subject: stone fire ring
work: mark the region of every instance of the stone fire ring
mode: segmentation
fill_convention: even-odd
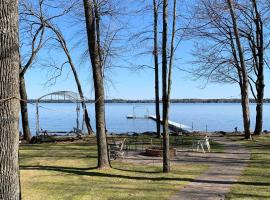
[[[150,148],[146,149],[145,154],[146,156],[157,157],[162,157],[163,155],[163,149],[155,147]],[[170,153],[170,157],[172,157],[176,156],[176,148],[171,148],[169,149]]]

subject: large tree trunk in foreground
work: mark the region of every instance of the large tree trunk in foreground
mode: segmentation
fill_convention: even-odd
[[[237,47],[239,59],[240,59],[241,73],[243,81],[242,80],[241,89],[242,109],[243,115],[244,129],[245,133],[245,137],[246,139],[250,139],[251,138],[250,125],[250,119],[249,102],[249,98],[248,94],[249,90],[248,76],[246,68],[243,50],[240,39],[238,28],[235,11],[234,9],[234,5],[232,1],[233,0],[227,0],[228,5],[230,10],[230,13],[233,24],[234,35],[235,37]]]
[[[170,164],[169,137],[169,128],[168,119],[169,115],[170,99],[171,90],[172,76],[172,69],[174,57],[174,43],[176,28],[176,0],[173,1],[173,16],[172,33],[170,46],[169,67],[169,71],[167,76],[167,47],[167,24],[168,16],[167,12],[168,0],[164,1],[163,10],[163,29],[162,50],[162,66],[163,98],[163,119],[164,123],[163,128],[163,146],[164,150],[163,157],[163,172],[170,172]]]
[[[167,88],[167,50],[168,22],[168,15],[167,11],[168,7],[168,2],[169,1],[165,0],[163,2],[163,22],[162,43],[162,92],[163,112],[163,172],[170,172],[170,167],[169,146],[169,136],[168,117],[168,109]]]
[[[19,176],[18,155],[19,133],[18,120],[19,122],[19,102],[17,98],[19,97],[19,51],[18,28],[18,0],[0,0],[0,17],[1,21],[0,26],[0,95],[0,170],[0,199],[7,200],[18,200],[20,191],[19,186]]]
[[[155,102],[156,120],[156,126],[157,136],[160,137],[161,137],[160,128],[161,125],[160,120],[160,116],[159,97],[159,72],[158,53],[158,6],[156,0],[153,0],[154,20],[154,48],[153,52],[154,56],[155,72]]]
[[[24,77],[20,75],[20,98],[24,101],[20,101],[21,118],[23,131],[23,139],[29,142],[31,142],[30,141],[32,137],[29,125],[28,113],[27,96],[26,88],[25,83]]]
[[[84,5],[86,21],[86,25],[88,40],[88,44],[92,67],[95,92],[95,104],[96,126],[96,131],[98,151],[98,168],[106,168],[110,167],[109,159],[108,156],[107,141],[105,127],[105,116],[104,89],[101,63],[99,59],[98,48],[96,36],[97,35],[95,23],[96,20],[94,14],[94,6],[91,0],[84,0]]]

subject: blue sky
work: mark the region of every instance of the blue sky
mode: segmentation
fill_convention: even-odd
[[[134,99],[154,99],[154,74],[152,69],[146,69],[134,72],[133,70],[116,68],[111,70],[108,75],[113,81],[106,84],[106,98],[109,99],[113,98]],[[220,84],[208,83],[205,88],[202,80],[195,81],[191,80],[191,75],[176,68],[173,69],[172,89],[172,98],[239,98],[239,89],[237,84]],[[45,85],[47,77],[47,73],[46,71],[34,68],[27,72],[26,77],[26,84],[29,98],[36,98],[50,92],[62,90],[67,90],[76,91],[76,86],[68,65],[66,65],[63,75],[58,79],[54,85]],[[84,65],[77,68],[83,87],[85,95],[89,98],[94,98],[92,81],[91,66],[86,63]],[[268,68],[267,70],[266,79],[265,97],[270,97],[269,90],[270,80]],[[178,52],[181,56],[181,49],[187,49],[190,47],[182,44]],[[189,64],[183,64],[186,68],[190,68]]]
[[[154,73],[152,69],[147,69],[136,71],[124,68],[113,68],[105,74],[111,80],[106,82],[106,99],[116,98],[131,99],[154,99]],[[175,67],[173,70],[172,89],[172,93],[171,98],[239,98],[239,89],[238,85],[208,83],[205,88],[202,80],[194,81],[189,73],[180,70]],[[68,40],[71,53],[76,65],[83,88],[85,96],[89,98],[94,98],[91,70],[91,67],[87,58],[82,64],[81,54],[85,49],[87,44],[84,29],[84,24],[82,23],[76,27],[60,22],[60,26],[64,35]],[[48,71],[34,65],[26,74],[26,85],[29,98],[37,98],[47,93],[62,90],[77,91],[73,77],[68,65],[65,66],[61,76],[56,80],[55,84],[51,85],[45,84],[48,79]],[[189,61],[193,59],[190,52],[193,47],[192,41],[186,41],[181,43],[176,53],[176,57],[180,58],[175,65],[188,70],[192,67]],[[142,50],[137,47],[139,49],[121,49],[126,52],[129,62],[135,65],[145,64],[153,66],[153,59],[151,55],[144,55],[136,58],[136,54]],[[41,52],[38,61],[45,58],[49,61],[48,52],[50,53],[59,65],[65,61],[65,56],[60,49],[52,50],[45,49]],[[152,17],[147,15],[145,16],[133,16],[126,20],[135,27],[131,32],[137,29],[146,27]],[[270,97],[269,87],[270,81],[269,69],[266,69],[265,84],[266,84],[265,93],[266,98]],[[132,67],[117,58],[112,60],[113,64],[128,67]],[[77,41],[75,39],[79,34],[79,38],[84,44],[71,49]],[[123,40],[120,46],[125,44],[126,41]]]

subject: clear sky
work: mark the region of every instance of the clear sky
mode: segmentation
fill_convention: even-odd
[[[117,67],[113,68],[106,72],[106,76],[110,79],[106,82],[106,99],[116,98],[131,99],[154,99],[154,73],[153,69],[135,70],[132,69],[133,66],[143,64],[153,66],[153,59],[150,54],[138,56],[137,54],[145,44],[143,44],[136,47],[123,48],[120,57],[123,55],[129,62],[123,62],[123,59],[116,58],[112,60],[112,64],[120,66],[126,66],[122,68]],[[193,59],[190,52],[194,44],[190,41],[183,41],[179,46],[176,52],[177,61],[173,70],[172,89],[172,94],[171,98],[239,98],[239,85],[207,83],[206,87],[202,80],[193,80],[192,75],[177,68],[178,67],[188,70],[192,67],[189,61]],[[50,46],[49,49],[43,50],[40,54],[36,64],[26,73],[26,81],[28,98],[37,98],[47,93],[62,90],[77,91],[75,83],[72,74],[68,65],[64,66],[63,71],[54,84],[45,84],[50,76],[48,67],[40,67],[39,60],[41,60],[45,66],[50,64],[52,57],[58,68],[66,59],[61,49],[52,50]],[[71,53],[76,65],[83,88],[85,96],[89,98],[93,98],[93,87],[91,71],[91,67],[87,58],[82,60],[82,52],[85,52],[87,41],[85,35],[83,22],[77,26],[68,24],[65,22],[57,22],[64,36],[67,38]],[[129,32],[134,33],[137,29],[146,27],[151,19],[151,14],[144,16],[130,16],[126,21],[134,27]],[[266,99],[270,97],[270,79],[269,70],[266,68],[265,85],[266,83],[265,94]],[[122,40],[119,48],[127,43],[128,46],[128,40]],[[81,44],[75,46],[79,39]],[[149,41],[146,45],[148,47]],[[130,67],[130,69],[125,68]]]

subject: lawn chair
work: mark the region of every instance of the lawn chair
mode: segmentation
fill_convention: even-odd
[[[209,141],[210,138],[207,136],[206,136],[202,139],[198,140],[194,140],[192,146],[193,151],[195,146],[196,146],[196,151],[199,151],[201,149],[204,154],[205,152],[204,147],[206,147],[209,153],[211,151],[211,147]]]
[[[113,143],[115,144],[110,144],[109,149],[109,156],[110,160],[114,160],[118,158],[119,157],[124,157],[125,149],[124,150],[126,139],[126,137],[124,140],[118,143],[118,142]]]

